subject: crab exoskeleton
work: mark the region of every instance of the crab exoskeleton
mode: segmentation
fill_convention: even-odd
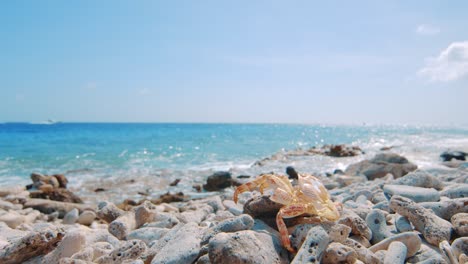
[[[328,192],[320,180],[313,176],[304,174],[298,174],[298,184],[295,186],[292,185],[287,176],[270,174],[266,174],[259,177],[252,181],[239,186],[235,191],[233,199],[237,203],[239,194],[247,191],[251,191],[258,188],[261,193],[265,190],[272,189],[273,193],[270,198],[273,201],[284,205],[279,211],[276,217],[276,221],[283,245],[289,252],[295,252],[291,245],[287,228],[284,222],[283,218],[291,218],[303,215],[309,215],[314,216],[321,221],[335,221],[339,219],[340,214],[335,203],[332,201]]]

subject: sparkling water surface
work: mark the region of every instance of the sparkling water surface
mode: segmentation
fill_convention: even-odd
[[[395,152],[405,155],[411,160],[421,166],[431,166],[439,163],[438,156],[442,151],[449,149],[468,150],[468,129],[461,127],[376,126],[366,125],[351,126],[339,125],[242,124],[195,124],[105,123],[64,123],[50,124],[6,123],[0,125],[0,184],[28,183],[30,173],[35,171],[47,174],[62,173],[79,175],[83,177],[121,177],[149,175],[164,171],[168,174],[172,171],[207,171],[237,169],[241,172],[254,173],[261,171],[253,168],[252,163],[280,151],[330,144],[349,144],[361,147],[369,156],[378,152],[380,148],[392,146]],[[346,164],[365,157],[344,161],[337,159],[316,159],[301,163],[296,160],[292,165],[298,164],[314,171],[323,171],[346,166]],[[285,164],[281,163],[271,168],[284,169]]]

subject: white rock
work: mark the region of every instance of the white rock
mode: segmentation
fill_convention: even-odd
[[[79,217],[79,212],[77,208],[73,208],[72,210],[66,213],[63,219],[63,224],[67,224],[70,225],[76,223]]]
[[[85,210],[79,215],[78,219],[78,223],[83,225],[87,225],[87,226],[91,225],[96,217],[96,215],[93,211]]]

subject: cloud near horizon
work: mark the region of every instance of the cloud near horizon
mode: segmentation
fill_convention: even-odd
[[[427,36],[431,36],[436,35],[440,33],[440,28],[437,27],[432,25],[426,24],[420,24],[416,29],[416,33],[419,35]]]
[[[468,41],[464,41],[460,42],[454,42],[452,43],[436,57],[427,58],[425,67],[421,69],[418,73],[421,76],[427,77],[431,81],[435,81],[448,82],[457,80],[462,78],[468,75]]]

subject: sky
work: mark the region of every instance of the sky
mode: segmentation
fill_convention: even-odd
[[[455,1],[218,1],[143,1],[32,1],[0,1],[0,122],[20,121],[37,122],[49,119],[71,122],[181,122],[316,123],[441,124],[468,124],[468,1]]]

